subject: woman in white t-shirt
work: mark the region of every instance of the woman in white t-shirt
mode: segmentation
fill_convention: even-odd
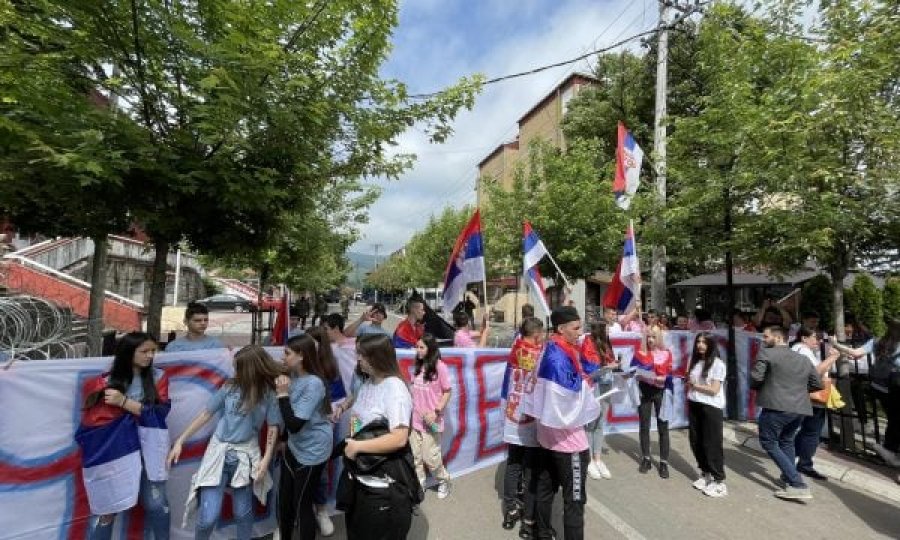
[[[359,337],[357,344],[358,366],[367,377],[355,395],[350,412],[350,436],[355,435],[366,426],[379,419],[386,419],[390,432],[364,441],[347,438],[344,453],[348,459],[355,459],[358,454],[393,454],[407,446],[412,412],[412,397],[401,374],[390,336],[373,334]],[[411,524],[413,504],[406,490],[400,487],[401,480],[382,473],[358,475],[352,478],[354,495],[345,515],[348,539],[402,540],[406,538]]]
[[[717,356],[718,349],[713,336],[703,331],[695,339],[690,365],[688,380],[689,440],[691,448],[702,474],[692,485],[709,497],[722,497],[727,495],[723,454],[723,412],[725,405],[724,384],[726,373],[726,364]]]

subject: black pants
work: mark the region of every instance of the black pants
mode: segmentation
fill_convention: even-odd
[[[348,540],[406,540],[412,522],[412,502],[404,489],[398,487],[396,483],[386,488],[378,488],[367,486],[357,480],[353,482],[355,492],[352,505],[348,508],[345,517]]]
[[[640,382],[639,384],[641,399],[638,409],[639,417],[639,437],[642,456],[648,459],[650,455],[650,442],[651,408],[654,408],[657,419],[657,430],[659,438],[660,452],[660,461],[667,461],[669,456],[670,444],[669,440],[668,423],[659,419],[665,389]]]
[[[315,540],[317,527],[313,502],[313,496],[325,463],[312,466],[302,465],[297,462],[289,448],[285,448],[283,456],[279,485],[277,513],[280,534],[282,539],[287,540],[298,538],[302,540]]]
[[[896,385],[891,385],[888,393],[882,392],[872,389],[885,412],[887,417],[887,425],[885,428],[882,446],[890,451],[896,452],[900,452],[900,386]]]
[[[723,413],[722,409],[706,404],[688,400],[689,426],[689,439],[692,452],[702,473],[711,475],[716,482],[723,482],[725,478],[723,452]]]
[[[540,449],[512,444],[508,444],[504,481],[503,510],[508,513],[521,506],[522,510],[522,518],[527,522],[533,522],[535,518],[536,487],[537,479],[534,473],[535,461]]]
[[[586,487],[587,467],[590,462],[590,450],[574,453],[564,453],[540,448],[537,452],[535,475],[537,475],[536,493],[537,503],[537,538],[542,539],[552,539],[552,506],[556,491],[561,487],[564,505],[563,516],[564,540],[582,540],[584,536],[584,506],[587,498]]]
[[[301,314],[299,318],[300,318],[299,328],[303,329],[306,327],[306,323],[308,316],[308,314]]]

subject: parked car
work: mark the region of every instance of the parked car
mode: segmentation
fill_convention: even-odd
[[[248,312],[255,309],[254,303],[244,298],[235,295],[227,294],[219,294],[197,300],[196,302],[206,306],[211,311],[221,311]]]

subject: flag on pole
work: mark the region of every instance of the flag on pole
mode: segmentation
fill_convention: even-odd
[[[630,223],[626,233],[622,258],[618,264],[612,280],[603,296],[602,303],[604,307],[614,308],[621,312],[629,311],[640,296],[641,278],[633,227]]]
[[[618,122],[618,139],[616,155],[616,170],[613,188],[617,206],[624,210],[629,208],[631,199],[638,189],[640,172],[643,156],[643,152],[636,142],[632,135],[626,128],[623,123]]]
[[[486,281],[485,264],[481,228],[480,213],[477,209],[457,239],[450,257],[445,274],[442,302],[444,312],[449,313],[459,302],[467,284],[471,282]]]
[[[549,314],[550,312],[542,277],[539,271],[538,266],[539,261],[549,253],[545,246],[538,236],[532,228],[530,222],[524,220],[523,225],[524,232],[523,245],[524,259],[523,257],[524,276],[531,295],[540,306],[545,314]]]
[[[272,332],[272,345],[284,345],[288,340],[290,329],[290,297],[289,292],[285,292],[277,309],[276,320]]]

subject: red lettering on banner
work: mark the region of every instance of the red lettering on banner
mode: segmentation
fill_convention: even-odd
[[[484,371],[487,365],[500,363],[505,365],[508,359],[508,354],[486,354],[476,357],[475,368],[478,387],[478,402],[479,432],[477,454],[477,459],[483,459],[504,451],[506,446],[501,440],[500,444],[488,447],[488,422],[487,415],[490,410],[500,408],[501,399],[487,400],[486,378]]]

